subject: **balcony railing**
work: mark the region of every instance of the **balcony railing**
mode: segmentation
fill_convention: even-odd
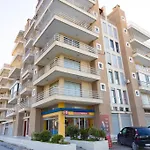
[[[150,53],[145,52],[139,49],[135,49],[134,51],[133,49],[133,54],[138,53],[150,59]]]
[[[30,108],[32,103],[31,104],[30,98],[29,100],[25,100],[21,102],[20,103],[18,106],[19,111],[21,109],[27,108]]]
[[[4,104],[0,104],[0,108],[12,108],[13,106],[14,105],[6,104],[8,105]]]
[[[7,109],[6,117],[13,113],[16,113],[18,109],[18,105],[16,104],[16,105],[12,107],[14,108],[12,108],[8,110]]]
[[[40,77],[46,73],[48,73],[46,72],[57,66],[68,69],[79,71],[85,73],[87,73],[95,75],[100,75],[100,74],[99,70],[96,69],[92,67],[82,66],[75,67],[71,66],[73,67],[68,67],[64,65],[64,60],[57,58],[55,58],[50,64],[44,67],[40,70],[38,71],[37,76],[34,76],[34,80],[38,79]]]
[[[74,18],[70,16],[69,15],[59,11],[55,11],[57,12],[52,12],[48,13],[50,14],[47,18],[46,17],[44,21],[39,23],[38,28],[38,30],[36,34],[35,39],[37,39],[40,35],[44,29],[47,25],[48,23],[55,15],[61,17],[62,19],[66,19],[67,21],[71,21],[70,22],[75,24],[88,30],[94,32],[92,33],[96,33],[90,24],[84,21],[79,20],[76,18]]]
[[[0,98],[6,97],[10,97],[9,96],[8,94],[0,94]]]
[[[27,56],[31,55],[35,55],[34,54],[31,49],[28,49],[23,57],[23,60],[24,62],[27,57]]]
[[[138,81],[139,82],[139,86],[143,87],[150,88],[150,82]]]
[[[32,65],[28,65],[28,66],[24,68],[21,74],[23,75],[21,76],[23,76],[25,72],[29,71],[32,72],[33,68],[33,66]]]
[[[86,90],[81,90],[83,89],[77,90],[73,90],[65,88],[55,87],[53,88],[49,88],[49,90],[46,90],[38,94],[36,98],[36,102],[37,102],[52,96],[55,95],[60,96],[60,95],[64,96],[79,97],[84,98],[99,99],[103,99],[103,95],[102,91],[101,93],[96,92],[98,91]]]
[[[150,73],[150,68],[141,66],[140,65],[136,65],[136,68],[137,70],[145,72]]]
[[[37,12],[38,16],[37,14],[37,19],[36,23],[39,23],[42,19],[42,18],[48,10],[48,9],[50,5],[50,3],[51,3],[55,0],[44,0],[40,6],[40,10],[39,8]],[[75,0],[64,0],[67,2],[77,7],[86,12],[95,17],[93,13],[90,9],[91,8],[84,6],[86,5],[83,5]],[[95,0],[92,1],[95,2]]]
[[[22,91],[26,88],[32,88],[33,86],[32,81],[29,81],[23,84],[22,85],[20,89],[20,91]]]
[[[98,54],[98,53],[97,49],[86,44],[78,41],[76,40],[74,40],[60,34],[55,34],[53,38],[51,39],[50,40],[43,49],[40,50],[36,55],[35,60],[37,60],[44,52],[48,50],[48,49],[53,43],[57,41],[62,43],[65,44],[72,46],[76,48],[79,48],[82,52],[82,50],[88,52],[92,53],[93,54]]]

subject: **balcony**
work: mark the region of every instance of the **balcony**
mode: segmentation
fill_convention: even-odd
[[[35,99],[36,103],[32,104],[32,107],[43,108],[53,105],[58,104],[60,102],[70,103],[77,104],[77,103],[86,105],[93,104],[93,105],[103,103],[103,93],[99,93],[96,91],[85,90],[83,89],[79,91],[77,89],[77,91],[65,88],[56,87],[54,88],[50,88],[49,90],[39,93]]]
[[[17,107],[19,106],[15,105],[14,107],[8,110],[7,109],[6,118],[11,118],[15,116],[16,116],[18,108],[17,110]]]
[[[27,81],[29,82],[24,83],[21,88],[20,91],[20,95],[28,96],[31,95],[32,91],[32,87],[33,87],[32,81]]]
[[[0,94],[0,102],[6,101],[9,100],[9,95],[7,94]]]
[[[18,52],[20,52],[23,48],[23,41],[19,41],[19,43],[18,41],[14,48],[12,52],[12,55],[15,56],[16,56]]]
[[[34,38],[32,34],[26,41],[25,44],[25,48],[27,48],[27,49],[32,47],[33,41],[34,43]]]
[[[150,74],[150,68],[141,66],[140,65],[136,65],[136,70],[140,72],[142,72],[146,74]]]
[[[139,87],[140,91],[146,93],[150,94],[150,83],[149,82],[139,81],[138,80],[139,84]]]
[[[36,39],[33,44],[35,46],[40,47],[44,47],[47,42],[57,33],[64,33],[64,34],[79,40],[80,41],[82,41],[86,43],[89,43],[95,40],[99,37],[99,31],[96,31],[95,27],[91,27],[90,25],[92,24],[87,24],[87,23],[69,16],[69,14],[65,14],[62,12],[58,12],[60,11],[56,12],[49,13],[48,18],[45,19],[49,21],[45,21],[41,22],[41,24],[38,28],[35,38]]]
[[[11,107],[12,109],[12,105],[6,104],[0,104],[0,112],[9,110]]]
[[[20,79],[20,73],[21,69],[16,67],[12,68],[12,70],[10,72],[8,77],[13,79],[17,79],[15,80]]]
[[[91,11],[90,11],[92,6],[94,5],[89,6],[87,3],[90,2],[95,2],[91,0],[92,1],[87,0],[83,0],[83,2],[76,0],[54,0],[56,1],[50,0],[45,0],[41,5],[41,6],[37,13],[37,17],[35,25],[35,27],[41,22],[42,22],[44,17],[49,15],[49,10],[55,11],[56,8],[58,8],[58,11],[60,7],[61,9],[61,11],[67,14],[69,14],[73,16],[71,17],[76,16],[82,19],[83,20],[87,20],[87,22],[92,23],[96,20],[96,17],[95,17],[93,12]]]
[[[11,66],[16,67],[16,66],[20,66],[20,65],[22,62],[22,53],[17,53],[14,57],[11,63]]]
[[[31,101],[30,100],[26,100],[22,102],[21,101],[18,107],[18,111],[19,113],[30,112],[31,106]]]
[[[134,50],[135,49],[139,49],[144,52],[149,53],[150,53],[150,45],[147,43],[140,42],[140,41],[136,39],[132,39],[130,42]]]
[[[32,49],[28,49],[25,54],[23,58],[23,62],[29,64],[33,64],[34,62],[34,53],[30,50]]]
[[[146,41],[150,39],[150,33],[142,28],[140,27],[136,24],[132,22],[131,21],[128,25],[128,29],[131,35],[134,35],[135,38],[138,39],[142,42]]]
[[[28,38],[32,33],[32,32],[34,29],[35,20],[33,18],[30,23],[30,24],[29,28],[25,31],[24,36],[24,38]]]
[[[22,80],[31,79],[33,75],[33,66],[32,65],[28,65],[28,66],[24,68],[21,74]]]
[[[33,84],[36,85],[40,85],[42,86],[48,83],[49,82],[51,82],[56,79],[60,77],[64,77],[73,79],[77,79],[79,80],[91,82],[95,81],[100,80],[100,74],[99,70],[96,69],[91,67],[83,66],[79,66],[79,68],[75,67],[73,69],[73,65],[71,68],[67,66],[65,66],[64,61],[60,59],[55,59],[54,61],[49,64],[45,67],[44,67],[38,72],[37,76],[34,76],[34,80]]]
[[[11,104],[16,104],[17,102],[18,97],[19,98],[18,92],[16,92],[11,95],[10,96],[8,103]]]
[[[137,49],[133,51],[133,57],[136,64],[142,65],[146,67],[149,67],[150,65],[150,53],[147,53],[138,49]]]
[[[88,45],[78,41],[59,34],[56,34],[46,45],[44,48],[37,53],[36,52],[35,61],[35,65],[39,65],[43,66],[49,63],[49,59],[50,60],[56,56],[57,56],[63,52],[65,54],[73,57],[77,56],[76,57],[81,60],[90,61],[94,60],[98,58],[98,54],[97,49],[92,47]]]
[[[7,121],[9,120],[3,115],[4,116],[0,116],[0,123]]]
[[[8,92],[10,87],[10,84],[1,84],[0,87],[0,92]]]

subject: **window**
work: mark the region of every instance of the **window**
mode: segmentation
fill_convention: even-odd
[[[125,86],[125,77],[123,73],[121,71],[120,74],[120,81],[122,86]]]
[[[37,74],[37,69],[34,70],[34,75]]]
[[[135,80],[136,78],[136,74],[134,73],[132,73],[132,76]]]
[[[124,69],[123,68],[122,60],[120,56],[116,57],[118,58],[118,64],[120,69]]]
[[[103,31],[106,35],[107,33],[107,26],[105,22],[102,23],[103,27]]]
[[[116,39],[118,39],[117,29],[115,28],[113,28],[113,32],[115,40]]]
[[[103,67],[103,63],[99,62],[98,63],[98,68],[103,70],[104,68]]]
[[[115,82],[118,86],[120,83],[119,78],[119,74],[116,70],[114,73],[115,73]]]
[[[120,89],[117,89],[117,97],[119,104],[123,104],[122,95],[122,94]]]
[[[114,44],[113,40],[110,39],[110,48],[114,51],[115,51]]]
[[[133,62],[133,58],[131,57],[129,57],[129,60],[132,64]]]
[[[34,88],[32,91],[32,97],[36,96],[35,95],[36,91]]]
[[[146,75],[142,73],[138,73],[138,76],[141,84],[146,84]]]
[[[114,67],[118,68],[117,61],[117,56],[113,55],[112,56],[112,63]]]
[[[128,105],[128,102],[127,91],[124,90],[123,93],[123,98],[124,104]]]
[[[140,94],[139,90],[135,90],[135,95],[139,97],[140,95]]]
[[[113,76],[113,72],[111,71],[109,71],[109,79],[110,83],[112,83],[113,85],[114,81]]]
[[[100,83],[100,87],[101,91],[106,91],[106,85],[104,83]]]
[[[125,21],[125,17],[123,16],[121,16],[121,18],[124,22]]]
[[[109,36],[113,37],[112,29],[111,25],[108,25],[108,30]]]
[[[126,44],[127,47],[130,47],[130,43],[128,41]]]
[[[109,53],[106,54],[107,60],[107,62],[110,66],[111,64],[111,54]]]
[[[96,44],[96,48],[99,50],[101,50],[101,44],[97,43]]]
[[[98,33],[100,32],[98,27],[96,25],[95,27],[95,32]]]
[[[105,49],[108,50],[109,48],[109,41],[107,37],[104,37],[104,41]]]
[[[127,35],[127,30],[128,29],[124,28],[124,31]]]
[[[119,53],[120,53],[119,44],[118,42],[115,42],[116,52]]]
[[[113,104],[116,104],[117,103],[116,98],[115,89],[113,87],[111,90],[111,99]]]

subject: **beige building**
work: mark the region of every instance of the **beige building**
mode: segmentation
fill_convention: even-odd
[[[125,126],[142,126],[149,125],[150,121],[149,110],[149,82],[148,69],[149,59],[148,54],[149,46],[144,42],[149,39],[150,35],[145,31],[136,25],[127,25],[127,20],[124,13],[118,4],[107,17],[104,7],[100,9],[97,0],[78,0],[74,1],[70,0],[40,0],[37,5],[35,15],[32,19],[28,19],[25,27],[25,31],[20,31],[15,41],[16,45],[12,53],[14,58],[11,64],[10,71],[7,81],[12,83],[7,92],[11,97],[3,102],[9,102],[12,107],[8,110],[1,123],[1,130],[3,135],[26,136],[31,136],[32,132],[37,131],[48,130],[53,134],[61,134],[65,137],[65,130],[67,126],[71,124],[79,127],[79,129],[92,127],[92,126],[103,129],[113,137],[116,137],[117,133]]]

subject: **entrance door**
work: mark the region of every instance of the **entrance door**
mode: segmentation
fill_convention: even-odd
[[[24,136],[26,136],[27,125],[27,121],[24,121]]]

